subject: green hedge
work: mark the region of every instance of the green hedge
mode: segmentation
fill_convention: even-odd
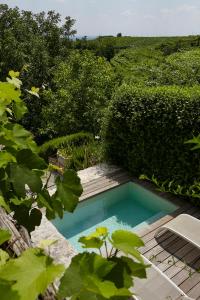
[[[183,143],[200,133],[200,87],[186,88],[182,88],[173,86],[165,87],[144,88],[122,85],[116,92],[105,116],[102,133],[105,141],[105,151],[107,159],[130,170],[136,176],[143,174],[150,176],[154,175],[163,180],[171,178],[178,181],[188,183],[200,178],[200,154],[190,150],[191,146]]]

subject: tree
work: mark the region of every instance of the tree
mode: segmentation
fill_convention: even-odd
[[[122,33],[118,33],[117,36],[118,37],[122,37]]]
[[[92,52],[88,51],[79,52],[77,51],[73,51],[65,62],[60,63],[53,73],[53,84],[51,89],[44,91],[43,95],[46,104],[43,108],[42,117],[43,123],[41,127],[41,133],[48,135],[49,138],[60,135],[65,135],[82,131],[87,131],[93,133],[98,133],[100,128],[100,123],[102,116],[103,110],[108,103],[111,96],[114,83],[114,74],[110,65],[104,58],[95,56]]]
[[[68,40],[72,37],[77,33],[77,31],[73,29],[73,25],[74,26],[76,21],[69,16],[68,15],[65,19],[65,22],[62,28],[63,34],[64,37]]]

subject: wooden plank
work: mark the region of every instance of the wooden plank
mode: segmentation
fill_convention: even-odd
[[[109,183],[104,185],[100,188],[94,189],[90,192],[88,194],[87,192],[83,193],[83,194],[80,198],[79,200],[82,201],[87,199],[88,198],[95,196],[112,188],[119,186],[119,185],[127,182],[131,179],[129,177],[125,177],[120,179],[120,182],[114,181],[113,183]]]
[[[83,184],[83,195],[91,192],[94,191],[98,190],[98,189],[113,183],[117,183],[120,184],[123,180],[124,182],[124,178],[128,181],[130,181],[131,180],[129,176],[126,174],[120,174],[119,176],[111,178],[107,178],[97,179],[93,184],[86,187]]]
[[[106,179],[113,179],[123,175],[126,175],[130,177],[130,178],[132,177],[128,174],[129,173],[121,169],[120,169],[118,170],[117,170],[113,172],[109,173],[106,175],[102,175],[101,177],[97,178],[94,179],[89,181],[82,184],[84,188],[85,187],[86,188],[94,184],[98,181],[102,181]]]
[[[192,288],[187,294],[188,296],[194,299],[198,299],[200,296],[200,282]]]
[[[200,267],[200,259],[198,259],[194,264],[194,268],[193,266],[194,271],[190,275],[188,268],[184,269],[172,278],[173,282],[180,286],[181,289],[184,290],[185,293],[188,293],[199,281],[200,283],[200,276],[199,272],[195,271],[198,270]]]
[[[183,257],[183,261],[179,260],[177,260],[176,264],[172,266],[165,271],[165,274],[170,278],[174,277],[177,274],[181,271],[182,271],[182,269],[186,267],[186,265],[188,266],[198,259],[200,256],[199,250],[196,248],[195,248],[190,251]],[[190,268],[191,270],[193,269],[191,268]],[[178,284],[180,284],[179,282]]]
[[[176,251],[186,244],[186,242],[183,242],[180,246],[180,239],[173,235],[170,238],[165,241],[165,250],[163,250],[163,249],[159,244],[151,250],[144,255],[148,258],[153,257],[155,257],[152,262],[156,265],[158,265],[161,270],[164,271],[167,269],[166,264],[170,256],[170,254],[167,250],[173,245],[173,247],[176,249],[173,251]],[[163,266],[162,264],[163,262]]]

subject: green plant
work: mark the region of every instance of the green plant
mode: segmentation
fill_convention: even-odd
[[[2,300],[28,300],[26,299],[35,300],[38,295],[44,293],[49,284],[51,284],[55,279],[60,277],[64,271],[64,266],[60,265],[55,265],[50,257],[46,255],[42,249],[38,248],[31,248],[24,251],[20,257],[16,258],[10,258],[7,252],[1,249],[0,250],[0,292]],[[0,229],[0,246],[4,244],[9,241],[11,235],[8,231]]]
[[[49,219],[55,218],[56,214],[62,218],[64,210],[73,211],[78,203],[78,197],[82,194],[82,189],[79,179],[74,171],[66,170],[62,178],[58,177],[56,180],[57,190],[51,197],[48,191],[46,183],[42,181],[42,177],[47,171],[52,172],[52,166],[48,166],[44,160],[38,154],[38,149],[30,132],[26,131],[22,126],[17,123],[26,111],[26,107],[21,99],[21,90],[20,92],[21,81],[17,78],[19,74],[14,72],[10,72],[10,77],[7,82],[0,82],[0,143],[1,147],[0,156],[0,204],[9,212],[14,212],[14,217],[20,225],[24,225],[31,232],[36,226],[40,224],[42,214],[39,208],[46,207],[46,214]],[[68,196],[64,196],[64,191]]]
[[[146,278],[146,268],[149,266],[144,264],[142,257],[137,248],[144,245],[142,241],[138,236],[131,232],[123,230],[119,230],[112,233],[110,238],[107,228],[102,227],[96,229],[96,231],[88,236],[82,237],[78,241],[83,244],[83,249],[91,249],[99,251],[100,255],[94,252],[90,253],[85,252],[80,254],[73,258],[71,264],[67,270],[66,270],[62,279],[57,298],[62,299],[65,297],[72,297],[76,299],[84,300],[86,296],[88,299],[118,299],[120,296],[123,299],[129,299],[132,294],[129,289],[133,286],[133,277]],[[102,253],[105,253],[105,257],[101,257]],[[105,252],[103,249],[105,246]]]
[[[39,147],[39,150],[40,154],[45,154],[49,151],[53,151],[57,150],[62,147],[63,148],[68,145],[70,144],[79,145],[93,140],[93,138],[92,134],[88,133],[80,132],[81,133],[77,133],[62,137],[55,138],[51,140],[46,142]]]
[[[80,254],[73,258],[70,266],[64,271],[64,266],[54,264],[52,258],[45,254],[43,248],[53,241],[43,242],[41,248],[26,249],[19,257],[10,257],[9,240],[11,235],[8,231],[0,229],[0,294],[2,300],[34,300],[43,294],[48,286],[61,277],[61,283],[58,293],[55,289],[55,297],[62,299],[68,296],[78,300],[90,299],[118,299],[119,296],[128,299],[132,294],[129,290],[133,283],[132,281],[134,276],[141,278],[146,277],[146,267],[137,248],[144,245],[141,239],[131,232],[121,231],[114,232],[109,240],[115,250],[111,251],[110,255],[105,258],[95,253],[86,253]],[[51,197],[48,191],[48,179],[44,183],[41,178],[46,172],[54,170],[53,166],[48,166],[44,160],[38,155],[38,149],[30,132],[26,131],[18,122],[26,111],[26,107],[21,98],[21,82],[18,78],[19,72],[10,71],[7,82],[0,82],[0,170],[0,206],[13,215],[19,227],[23,225],[30,233],[36,225],[40,225],[42,214],[40,208],[45,208],[47,218],[52,219],[58,216],[62,218],[64,211],[73,212],[78,202],[78,199],[82,192],[80,181],[75,172],[71,170],[65,170],[62,177],[56,177],[56,191]],[[105,243],[108,236],[107,230],[101,228],[96,231],[95,236],[85,237],[81,241],[86,247],[99,248]],[[133,258],[123,256],[117,257],[119,250]],[[33,88],[29,93],[37,95],[37,89]],[[115,274],[122,274],[121,278]]]
[[[153,175],[162,182],[169,179],[174,180],[180,184],[191,183],[200,178],[200,154],[190,151],[190,147],[184,143],[186,139],[190,139],[193,135],[197,135],[200,130],[200,114],[199,110],[200,100],[200,89],[197,87],[192,88],[166,87],[145,88],[122,85],[116,92],[106,115],[102,132],[105,142],[105,149],[107,158],[115,163],[123,166],[129,170],[135,175],[146,174],[149,178]]]
[[[66,135],[83,131],[89,132],[94,134],[98,134],[103,111],[108,102],[109,102],[114,85],[114,74],[110,65],[104,58],[95,56],[92,52],[88,51],[79,52],[77,51],[72,51],[67,60],[61,62],[53,69],[52,89],[49,89],[43,92],[43,95],[45,104],[43,108],[42,117],[41,134],[48,135],[49,139],[61,135]]]
[[[140,175],[139,179],[143,180],[147,180],[150,181],[157,186],[157,190],[160,192],[165,192],[184,197],[188,198],[195,204],[199,206],[200,205],[199,201],[200,197],[200,183],[199,181],[195,181],[191,184],[185,183],[187,184],[181,185],[177,182],[174,180],[167,179],[164,182],[157,179],[154,175],[149,178],[148,176],[144,175]],[[186,141],[185,144],[192,144],[193,146],[191,150],[195,151],[200,149],[200,135],[196,136],[198,137],[193,137],[193,139]]]
[[[102,148],[102,143],[99,141],[95,141],[94,139],[88,142],[86,141],[79,145],[73,143],[69,143],[58,151],[58,155],[61,155],[65,160],[65,167],[67,168],[76,170],[76,171],[84,169],[95,165],[101,163],[103,159]]]

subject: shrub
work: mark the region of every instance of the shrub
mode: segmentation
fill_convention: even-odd
[[[45,104],[42,110],[42,121],[40,133],[51,138],[63,135],[63,136],[81,131],[85,131],[98,134],[101,120],[104,108],[110,100],[115,76],[109,63],[102,57],[96,57],[91,51],[82,51],[84,52],[73,51],[67,60],[59,64],[53,71],[53,88],[48,90],[44,91],[43,95]]]
[[[97,141],[93,140],[91,141],[86,141],[80,145],[70,144],[67,145],[58,151],[58,154],[65,158],[65,167],[71,169],[73,169],[77,171],[85,169],[89,167],[91,167],[100,163],[103,161],[102,149],[102,145],[100,141]]]
[[[122,85],[115,94],[109,107],[104,120],[103,130],[103,134],[105,141],[105,152],[108,159],[117,164],[121,165],[129,170],[135,175],[145,174],[149,176],[153,174],[158,178],[163,180],[168,179],[173,179],[179,182],[192,182],[200,178],[200,157],[199,153],[192,152],[189,145],[183,143],[197,133],[198,134],[200,130],[200,87],[184,88],[172,86],[168,87],[159,87],[145,88]]]

